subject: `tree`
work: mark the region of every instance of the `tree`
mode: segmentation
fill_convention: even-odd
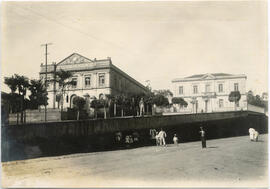
[[[63,105],[64,99],[64,95],[66,91],[68,86],[74,85],[76,83],[73,81],[68,80],[72,77],[72,73],[68,71],[65,71],[61,69],[60,71],[56,72],[55,82],[57,82],[59,86],[59,89],[61,97],[61,113],[63,110]]]
[[[108,102],[109,102],[107,98],[102,99],[104,98],[100,99],[99,100],[99,104],[102,105],[104,114],[104,119],[107,119],[106,109],[108,106]]]
[[[10,88],[11,92],[11,93],[3,95],[2,97],[8,104],[10,112],[8,113],[15,113],[19,112],[20,108],[19,106],[20,102],[20,95],[16,93],[17,87],[17,83],[14,75],[10,77],[5,77],[4,79],[4,83]]]
[[[125,116],[124,115],[124,112],[126,101],[127,100],[125,96],[123,94],[121,95],[117,95],[116,98],[116,103],[121,109],[121,117]]]
[[[82,111],[84,107],[84,106],[86,103],[85,99],[82,97],[76,96],[75,98],[74,96],[73,102],[74,106],[77,111],[77,120],[79,120],[80,116],[80,111]]]
[[[163,89],[159,90],[155,90],[152,92],[156,95],[161,95],[168,98],[169,96],[173,96],[173,93],[168,89]]]
[[[146,114],[150,113],[149,112],[149,106],[151,109],[154,103],[154,93],[150,92],[151,93],[147,93],[144,97],[145,102],[146,106]]]
[[[169,104],[168,98],[167,98],[164,96],[160,94],[158,94],[154,96],[153,99],[153,104],[156,104],[158,106],[168,106]]]
[[[241,99],[241,95],[239,91],[232,91],[229,95],[229,100],[230,102],[234,102],[235,104],[235,111],[236,109],[236,105],[239,101]]]
[[[18,106],[20,103],[20,95],[16,93],[2,93],[1,96],[2,100],[2,104],[6,104],[4,105],[8,107],[8,113],[16,113],[20,112],[20,106]]]
[[[90,102],[90,107],[94,109],[94,117],[97,118],[97,109],[102,107],[102,105],[98,99],[95,98],[97,97],[93,97],[91,103]]]
[[[15,93],[17,89],[18,85],[17,87],[17,78],[16,80],[15,76],[10,76],[12,77],[5,77],[4,79],[4,83],[11,89],[11,93]]]
[[[256,106],[263,107],[265,108],[267,103],[264,102],[259,95],[255,95],[254,97],[254,93],[250,90],[249,92],[248,90],[247,96],[247,100],[248,104],[250,104]]]
[[[10,77],[5,77],[5,79],[4,83],[8,85],[10,87],[11,91],[12,95],[13,94],[17,91],[20,96],[20,103],[21,119],[21,123],[23,123],[24,112],[25,108],[25,97],[27,90],[27,89],[29,86],[29,79],[27,77],[18,75],[19,74],[14,74],[14,76]]]
[[[48,99],[46,90],[45,86],[42,81],[43,80],[36,80],[34,79],[30,81],[29,90],[31,91],[31,95],[29,96],[30,104],[30,109],[37,109],[42,105],[48,105]]]
[[[187,107],[188,104],[183,98],[179,97],[173,97],[172,100],[173,105],[174,104],[179,104],[182,108],[182,106]]]

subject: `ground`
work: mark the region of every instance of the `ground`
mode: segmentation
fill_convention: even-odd
[[[123,150],[92,153],[67,155],[66,156],[50,157],[2,163],[2,187],[115,187],[134,186],[132,187],[147,186],[158,187],[181,186],[204,187],[209,186],[230,187],[228,186],[241,187],[264,187],[268,186],[268,135],[261,135],[259,142],[251,142],[247,136],[228,138],[213,140],[207,140],[207,149],[202,149],[200,141],[180,144],[177,146],[171,144],[166,147],[158,147],[154,146]]]

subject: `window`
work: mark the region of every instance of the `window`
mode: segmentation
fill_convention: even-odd
[[[85,87],[90,87],[91,85],[91,76],[86,76],[85,79]]]
[[[196,94],[198,93],[198,86],[196,85],[194,86],[193,87],[193,93]]]
[[[223,92],[223,84],[219,84],[218,86],[219,92]]]
[[[118,84],[119,85],[118,88],[119,90],[123,89],[120,87],[122,87],[122,83],[121,79],[119,79]]]
[[[224,103],[223,99],[219,99],[219,108],[223,108],[224,107]]]
[[[208,84],[206,84],[205,88],[205,92],[210,92],[210,85]]]
[[[236,102],[236,107],[239,107],[239,102],[240,101]]]
[[[105,84],[105,74],[99,74],[99,86],[104,86]]]
[[[179,94],[183,94],[183,86],[180,86],[179,89]]]
[[[77,86],[77,78],[72,78],[72,88],[76,88]]]
[[[117,79],[115,75],[114,80],[114,84],[116,88],[117,86]]]
[[[234,91],[238,91],[240,89],[238,87],[238,83],[234,83]]]

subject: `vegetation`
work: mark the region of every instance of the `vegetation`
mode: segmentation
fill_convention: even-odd
[[[240,99],[241,99],[241,95],[239,91],[232,91],[229,95],[229,100],[230,102],[234,102],[235,104],[235,109],[236,111],[236,106]]]
[[[182,98],[180,97],[176,97],[172,98],[172,103],[174,104],[178,104],[182,107],[187,107],[188,103]]]
[[[168,96],[172,96],[172,93],[168,90],[157,90],[152,92],[137,94],[128,94],[110,95],[106,95],[104,98],[98,99],[94,97],[91,97],[90,107],[94,109],[94,117],[97,118],[97,114],[98,110],[102,108],[104,113],[104,118],[115,116],[134,116],[138,115],[139,107],[139,102],[141,98],[143,98],[146,114],[151,115],[153,112],[153,105],[160,106],[169,106]],[[45,85],[43,81],[34,79],[30,80],[26,77],[15,74],[15,75],[5,78],[5,84],[10,88],[11,92],[10,94],[5,94],[1,97],[7,105],[9,111],[7,112],[14,113],[21,112],[21,122],[23,122],[24,114],[23,114],[25,109],[39,109],[40,106],[44,105],[48,105],[48,99]],[[58,102],[58,109],[60,104],[61,112],[63,112],[63,105],[64,97],[66,92],[70,86],[75,84],[74,81],[69,81],[73,74],[70,72],[61,70],[57,72],[56,71],[54,79],[48,81],[58,83],[58,87],[59,86],[55,100]],[[86,102],[85,98],[81,97],[74,97],[73,102],[74,108],[77,112],[77,119],[80,119],[81,112],[85,108]],[[26,97],[27,91],[31,92],[28,97]],[[180,101],[180,104],[185,105],[184,101]]]
[[[56,77],[55,77],[56,79],[51,81],[56,81],[54,82],[58,83],[59,87],[59,93],[57,98],[58,102],[61,102],[61,113],[63,110],[63,105],[64,99],[64,95],[68,87],[75,84],[75,82],[73,81],[68,80],[72,77],[72,73],[68,71],[61,70],[57,72],[56,73]]]
[[[33,109],[37,109],[42,105],[48,105],[47,101],[48,101],[47,93],[46,90],[45,86],[42,81],[43,80],[36,80],[34,79],[30,81],[29,90],[31,91],[31,95],[29,97],[30,103],[28,108]]]
[[[27,89],[29,86],[29,80],[27,77],[18,75],[19,74],[14,74],[14,76],[10,77],[5,77],[4,82],[11,90],[10,96],[10,100],[11,102],[12,100],[11,96],[12,97],[13,97],[17,96],[20,100],[20,108],[21,116],[20,120],[22,124],[24,121],[24,110],[26,109],[25,102],[25,97],[27,90]],[[16,90],[18,95],[16,95],[15,96]]]
[[[82,111],[86,103],[86,100],[82,97],[76,96],[75,98],[74,96],[73,102],[74,106],[77,111],[77,120],[81,119],[80,118],[80,111]]]
[[[263,101],[259,95],[254,95],[252,91],[250,91],[252,90],[248,91],[247,96],[247,100],[248,104],[250,104],[256,106],[262,107],[268,109],[268,103],[267,101]]]

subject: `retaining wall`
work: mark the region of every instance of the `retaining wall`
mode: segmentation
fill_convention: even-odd
[[[70,121],[31,124],[7,126],[2,126],[2,161],[7,161],[19,159],[32,158],[30,153],[25,151],[25,147],[34,146],[39,148],[40,154],[36,155],[37,157],[44,156],[57,155],[82,152],[86,152],[117,149],[125,147],[124,138],[126,135],[130,135],[135,131],[139,133],[139,142],[134,146],[140,146],[154,144],[154,140],[150,140],[149,130],[152,129],[160,130],[162,127],[167,133],[167,142],[172,142],[173,134],[177,134],[181,142],[199,140],[199,127],[204,126],[208,139],[245,135],[248,135],[248,128],[252,127],[259,131],[259,133],[264,133],[268,132],[267,127],[268,117],[262,114],[245,111],[241,112],[205,113],[197,114],[164,116],[117,118],[103,120],[92,120]],[[119,143],[115,142],[115,133],[121,131],[124,139]]]

